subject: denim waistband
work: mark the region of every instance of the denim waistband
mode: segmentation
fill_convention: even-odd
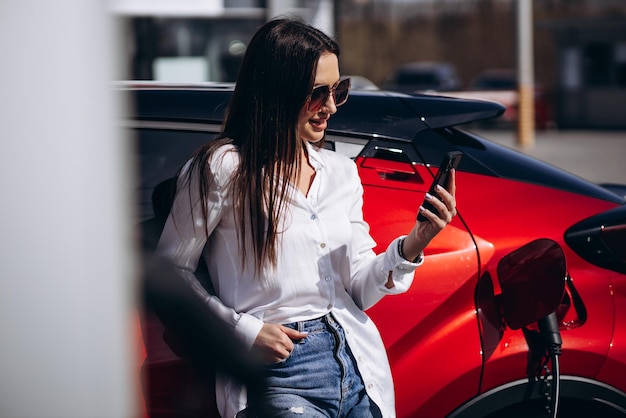
[[[284,326],[297,330],[301,332],[309,332],[323,328],[324,328],[328,325],[340,326],[331,313],[330,312],[320,317],[313,319],[284,324]]]

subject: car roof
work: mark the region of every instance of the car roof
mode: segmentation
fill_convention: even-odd
[[[353,91],[345,105],[329,119],[328,133],[378,136],[410,141],[418,133],[424,130],[456,126],[499,116],[504,112],[505,107],[496,102],[431,95],[407,94],[382,91]],[[130,117],[139,120],[155,120],[177,122],[210,123],[217,124],[221,123],[234,86],[234,83],[170,83],[135,81],[117,83],[118,89],[131,93]]]

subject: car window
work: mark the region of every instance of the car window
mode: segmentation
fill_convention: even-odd
[[[160,129],[135,129],[136,147],[136,156],[139,164],[138,183],[138,199],[139,221],[153,217],[152,198],[152,190],[160,183],[174,176],[178,170],[196,149],[214,138],[215,133],[203,131]]]
[[[361,152],[365,146],[369,141],[369,139],[348,137],[349,136],[327,135],[326,140],[329,149],[333,150],[354,160]]]
[[[207,131],[188,129],[178,129],[172,128],[138,128],[133,130],[135,139],[135,147],[136,157],[139,164],[138,181],[138,197],[139,222],[155,216],[152,205],[152,191],[160,183],[174,176],[180,167],[184,164],[194,151],[215,137],[217,129],[213,127],[206,127]],[[327,141],[327,147],[350,158],[355,159],[368,141],[366,139],[337,136],[328,136]]]

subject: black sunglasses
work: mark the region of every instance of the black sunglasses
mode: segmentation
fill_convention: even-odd
[[[343,78],[332,86],[325,85],[314,87],[307,99],[309,112],[316,112],[320,110],[322,106],[326,103],[332,93],[333,99],[336,107],[343,105],[347,100],[350,88],[350,78]]]

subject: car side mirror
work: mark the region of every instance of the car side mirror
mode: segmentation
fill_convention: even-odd
[[[501,289],[502,307],[505,320],[510,329],[519,329],[539,320],[555,311],[559,305],[564,293],[566,270],[566,263],[563,251],[559,244],[549,239],[537,239],[514,251],[501,259],[497,266],[498,278]]]

